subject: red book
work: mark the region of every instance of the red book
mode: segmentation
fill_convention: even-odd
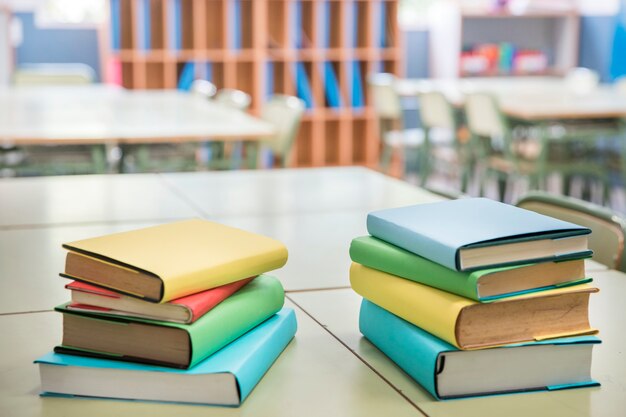
[[[159,304],[117,293],[108,289],[81,282],[73,281],[65,287],[71,291],[71,303],[67,308],[75,311],[104,312],[108,314],[184,323],[192,323],[201,317],[221,302],[240,289],[255,277],[252,277],[201,292]]]

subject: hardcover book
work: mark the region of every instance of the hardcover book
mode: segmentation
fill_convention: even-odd
[[[55,309],[63,314],[63,336],[62,345],[55,348],[55,352],[98,357],[103,357],[182,368],[190,368],[256,326],[281,309],[284,302],[284,292],[281,284],[276,278],[265,275],[260,275],[243,288],[219,304],[191,325],[112,315],[102,312],[76,312],[67,308],[67,304]]]
[[[485,302],[501,298],[532,292],[590,282],[591,278],[585,276],[584,258],[565,261],[549,262],[485,269],[469,272],[456,271],[371,236],[364,236],[352,240],[350,251],[351,259],[370,268],[382,271],[478,301]]]
[[[484,198],[468,198],[382,210],[370,213],[367,218],[367,231],[373,236],[454,270],[467,271],[518,264],[579,258],[591,255],[586,243],[590,229],[517,207]]]
[[[352,287],[357,293],[370,301],[432,334],[461,349],[476,349],[523,342],[570,336],[597,333],[590,326],[588,318],[588,307],[589,295],[599,290],[586,284],[522,295],[494,301],[489,303],[481,303],[441,290],[353,263],[350,272],[350,279]]]
[[[189,370],[174,369],[142,364],[50,353],[36,360],[39,365],[44,396],[82,396],[140,400],[238,406],[243,402],[294,336],[297,328],[296,318],[292,309],[284,308],[267,320]]]
[[[437,399],[447,399],[494,394],[594,386],[600,385],[591,378],[592,348],[601,341],[594,336],[571,337],[513,345],[497,348],[466,351],[459,350],[455,347],[364,299],[360,309],[359,324],[361,333],[433,396]]]
[[[270,238],[213,222],[197,219],[193,219],[67,243],[62,246],[69,250],[66,260],[65,271],[61,276],[112,289],[118,292],[156,302],[165,302],[270,271],[285,265],[288,251],[282,243]]]
[[[65,286],[71,291],[71,303],[67,306],[68,310],[91,312],[104,312],[109,314],[189,324],[194,322],[249,282],[254,278],[248,278],[198,293],[179,298],[166,303],[154,303],[121,294],[90,284],[74,281]]]

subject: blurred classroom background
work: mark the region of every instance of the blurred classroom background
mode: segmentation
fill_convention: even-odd
[[[450,196],[483,195],[512,203],[532,189],[570,195],[626,213],[626,173],[626,1],[620,0],[19,0],[0,0],[0,177],[87,174],[295,168],[362,165]]]

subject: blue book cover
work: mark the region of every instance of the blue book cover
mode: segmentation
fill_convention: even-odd
[[[178,85],[178,89],[184,91],[189,91],[194,80],[196,76],[195,74],[196,70],[196,65],[194,61],[190,61],[185,63],[182,69],[179,79]]]
[[[355,109],[361,109],[364,107],[363,82],[359,62],[357,61],[352,61],[352,99],[352,107]]]
[[[322,48],[330,48],[330,4],[329,0],[319,2],[320,12],[320,17],[318,20],[319,24],[318,28],[318,32],[320,37],[320,44]]]
[[[266,100],[270,101],[269,100],[274,94],[274,64],[273,62],[268,60],[266,63],[266,84],[265,88],[266,96]]]
[[[592,346],[601,342],[597,337],[589,336],[563,338],[478,350],[462,351],[416,326],[398,317],[369,301],[363,299],[358,324],[363,335],[436,399],[444,399],[541,390],[551,390],[600,385],[590,377]],[[516,371],[520,366],[532,374],[532,379]],[[559,361],[564,356],[567,360]]]
[[[111,46],[113,50],[120,50],[121,46],[120,29],[120,0],[110,0],[110,9],[111,31]]]
[[[183,402],[222,405],[240,405],[250,393],[295,335],[297,328],[295,313],[291,308],[284,308],[264,322],[189,370],[182,370],[141,364],[50,353],[36,360],[41,369],[43,396],[80,396],[170,402]],[[56,376],[48,378],[50,370],[56,371]],[[135,383],[121,383],[121,381],[135,381]],[[80,372],[80,379],[75,375]]]
[[[454,270],[463,271],[477,270],[489,267],[512,265],[543,261],[572,259],[589,256],[592,252],[587,249],[586,235],[592,232],[588,228],[485,198],[468,198],[375,211],[367,215],[367,231],[373,236]],[[550,240],[550,247],[542,248],[527,244],[524,250],[509,251],[501,251],[495,257],[487,258],[481,255],[499,246],[525,243]],[[474,256],[479,254],[483,257]]]
[[[150,0],[140,0],[137,4],[135,20],[136,18],[136,31],[138,48],[144,51],[151,49],[151,21]]]
[[[383,48],[388,46],[387,41],[387,27],[386,22],[387,18],[386,13],[386,6],[384,1],[379,2],[379,15],[378,13],[379,21],[379,47]]]
[[[176,50],[182,50],[182,31],[181,27],[182,11],[182,7],[181,0],[169,0],[168,5],[169,6],[168,15],[170,17],[169,24],[169,39],[170,47]]]
[[[242,31],[241,24],[242,26],[241,4],[241,0],[233,0],[230,2],[232,9],[231,13],[232,17],[232,22],[231,26],[232,30],[231,36],[232,48],[237,50],[242,49]]]
[[[307,73],[303,62],[296,62],[295,66],[296,82],[296,88],[298,97],[302,99],[305,103],[307,109],[311,109],[313,106],[313,98],[310,84]]]
[[[293,20],[292,18],[293,25],[291,29],[292,33],[292,37],[290,38],[294,40],[294,47],[299,49],[303,47],[302,36],[302,29],[303,31],[302,22],[302,6],[300,0],[294,0],[292,4],[293,14]]]
[[[333,108],[338,108],[343,107],[343,103],[341,97],[339,85],[335,71],[331,62],[326,61],[323,65],[324,65],[324,75],[325,83],[324,88],[328,107]]]

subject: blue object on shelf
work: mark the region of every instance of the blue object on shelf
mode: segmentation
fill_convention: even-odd
[[[325,91],[328,107],[334,108],[338,108],[343,107],[343,105],[340,92],[339,85],[333,66],[331,62],[326,61],[324,64]]]
[[[613,80],[626,75],[626,55],[624,51],[626,47],[626,1],[622,0],[619,13],[616,16],[616,20],[612,51],[611,57],[610,74]]]
[[[121,48],[120,31],[120,0],[110,0],[111,26],[111,46],[113,50],[118,50]]]
[[[181,29],[182,7],[181,0],[170,0],[168,4],[170,8],[170,23],[169,35],[170,45],[176,50],[182,50],[182,33]]]
[[[267,61],[266,64],[266,99],[269,100],[274,94],[274,63],[271,61]]]
[[[302,38],[302,9],[300,0],[294,0],[292,5],[293,9],[293,25],[291,29],[292,33],[292,39],[294,39],[294,46],[299,49],[303,47]]]
[[[353,61],[352,64],[352,107],[356,109],[360,109],[364,107],[365,103],[364,102],[363,88],[362,77],[360,69],[360,65],[358,61]]]
[[[232,48],[237,50],[242,49],[242,33],[241,6],[241,0],[232,0],[231,5],[232,3],[232,35]]]
[[[137,31],[136,34],[138,39],[137,44],[140,49],[145,51],[151,49],[151,23],[150,0],[140,0],[137,4],[136,14],[135,18]]]
[[[322,48],[330,48],[330,2],[327,0],[320,2],[320,19],[318,19],[319,24],[318,29],[319,36],[321,37],[320,44]]]
[[[296,62],[296,88],[298,97],[302,99],[305,103],[306,108],[309,109],[313,107],[313,98],[310,84],[307,73],[303,62]]]
[[[183,67],[180,76],[178,84],[178,90],[189,91],[193,82],[195,78],[195,73],[196,67],[195,62],[189,60]]]

